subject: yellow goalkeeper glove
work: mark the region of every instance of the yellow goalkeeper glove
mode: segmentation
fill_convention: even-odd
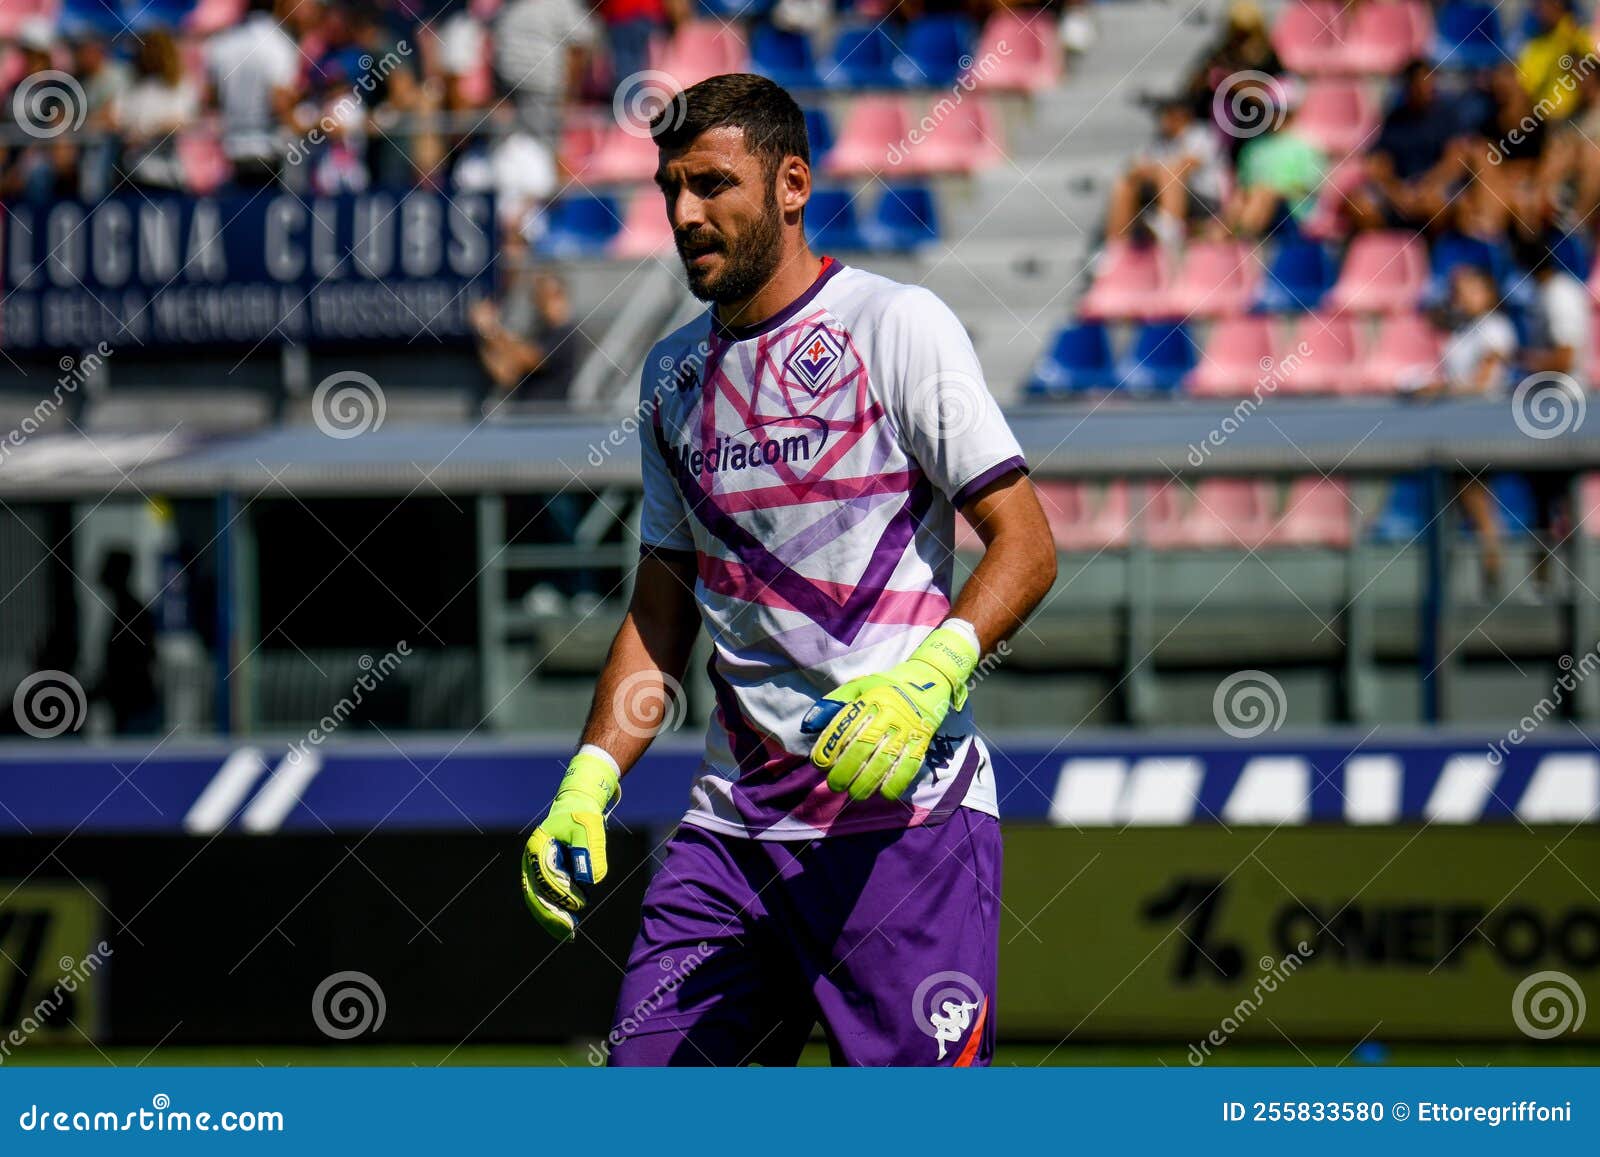
[[[525,902],[537,921],[560,942],[574,939],[578,917],[587,904],[586,887],[603,881],[607,871],[604,817],[607,808],[620,792],[618,770],[605,758],[581,749],[571,760],[550,809],[527,842],[522,859],[522,885]]]

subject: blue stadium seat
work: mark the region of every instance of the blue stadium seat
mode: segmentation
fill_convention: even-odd
[[[903,54],[897,62],[901,78],[909,87],[945,87],[955,84],[962,72],[971,65],[977,34],[971,21],[960,15],[927,15],[909,23],[902,45]]]
[[[814,249],[828,252],[866,249],[866,244],[858,224],[852,193],[845,189],[814,190],[805,212],[805,225],[808,237]]]
[[[1369,526],[1369,537],[1373,542],[1402,545],[1411,542],[1421,533],[1427,521],[1422,480],[1414,475],[1392,478],[1388,495],[1381,512]]]
[[[1488,269],[1498,285],[1507,286],[1509,277],[1518,281],[1521,275],[1514,275],[1509,253],[1504,245],[1496,245],[1484,239],[1450,233],[1439,237],[1433,244],[1430,275],[1424,294],[1423,302],[1426,307],[1442,306],[1448,299],[1452,271],[1460,265],[1471,265]]]
[[[1281,241],[1269,263],[1252,312],[1304,312],[1316,309],[1336,279],[1336,271],[1321,243],[1304,238],[1297,237]]]
[[[63,0],[59,24],[59,31],[66,36],[93,35],[109,38],[126,35],[127,29],[121,0]]]
[[[603,257],[607,246],[620,229],[621,217],[614,197],[581,195],[561,198],[551,206],[547,216],[546,231],[537,241],[536,248],[541,255],[553,258]]]
[[[1112,388],[1117,379],[1113,366],[1109,340],[1104,325],[1097,322],[1079,322],[1065,326],[1059,331],[1050,349],[1041,355],[1026,386],[1027,393],[1040,396]]]
[[[788,89],[814,89],[822,87],[809,38],[804,34],[781,29],[763,22],[752,30],[750,50],[752,70]]]
[[[1431,56],[1436,66],[1443,69],[1472,70],[1498,67],[1508,56],[1497,7],[1482,0],[1448,0],[1436,12],[1436,37],[1431,49]]]
[[[742,19],[751,20],[764,16],[773,6],[774,0],[698,0],[698,6],[707,15],[726,21]]]
[[[826,111],[820,108],[805,108],[804,115],[811,155],[810,160],[813,171],[819,171],[826,156],[833,146],[834,139],[830,123]]]
[[[872,214],[862,225],[862,234],[868,246],[874,250],[896,252],[912,251],[920,246],[937,241],[939,235],[934,198],[930,190],[922,186],[890,186],[885,189]]]
[[[844,28],[840,31],[828,55],[822,78],[826,85],[833,88],[860,89],[900,88],[904,86],[902,75],[905,66],[897,64],[902,53],[887,28],[881,25],[864,25]]]
[[[1498,474],[1489,479],[1489,488],[1495,504],[1494,508],[1507,535],[1514,536],[1528,536],[1533,534],[1538,527],[1537,506],[1531,484],[1525,476],[1520,474]]]
[[[180,28],[196,6],[198,0],[123,0],[123,14],[129,28],[138,33],[159,28],[171,30]]]
[[[1171,393],[1178,390],[1183,380],[1197,365],[1198,351],[1184,324],[1180,322],[1157,321],[1144,324],[1138,331],[1131,354],[1122,359],[1118,367],[1118,388],[1131,391]]]

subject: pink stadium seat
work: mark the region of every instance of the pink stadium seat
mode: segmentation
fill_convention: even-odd
[[[1271,40],[1284,66],[1292,72],[1308,75],[1316,75],[1338,71],[1342,49],[1342,6],[1335,0],[1301,0],[1283,7],[1271,29]]]
[[[1350,544],[1354,510],[1346,484],[1342,480],[1316,477],[1296,479],[1291,485],[1283,514],[1275,523],[1265,542],[1273,546],[1321,546],[1343,548]]]
[[[1424,317],[1414,314],[1403,314],[1382,319],[1378,335],[1363,365],[1362,384],[1367,393],[1392,393],[1427,382],[1436,374],[1442,347],[1442,336]]]
[[[184,132],[177,137],[176,146],[186,189],[192,194],[203,196],[216,192],[231,177],[231,166],[224,152],[220,139],[211,132]]]
[[[1056,19],[1051,13],[1040,9],[1002,8],[989,17],[983,28],[974,60],[974,84],[979,90],[1034,92],[1050,89],[1059,83],[1062,72],[1061,46],[1056,33]]]
[[[1080,316],[1089,320],[1112,319],[1131,319],[1145,317],[1160,306],[1161,291],[1167,280],[1164,259],[1160,250],[1153,246],[1137,246],[1127,242],[1109,242],[1106,247],[1091,286],[1079,306]]]
[[[1172,549],[1184,546],[1182,524],[1188,495],[1183,485],[1174,479],[1165,482],[1146,484],[1140,488],[1140,511],[1138,515],[1142,540],[1153,549]]]
[[[1333,309],[1363,312],[1405,312],[1416,308],[1427,279],[1427,257],[1422,243],[1415,235],[1398,231],[1362,233],[1351,242],[1339,278],[1329,296],[1328,303]]]
[[[1063,537],[1070,538],[1074,528],[1085,522],[1083,484],[1074,482],[1040,480],[1035,484],[1040,503],[1058,545],[1070,550],[1062,545]]]
[[[1337,158],[1368,146],[1375,140],[1380,121],[1377,108],[1360,81],[1321,79],[1310,82],[1293,122],[1295,129],[1315,142],[1332,157]]]
[[[654,53],[656,69],[671,76],[681,88],[686,88],[714,75],[745,72],[750,68],[747,45],[736,27],[713,20],[694,20],[681,24],[670,40]]]
[[[60,0],[4,0],[0,5],[0,39],[12,39],[28,21],[42,18],[54,25],[58,19],[60,8]]]
[[[910,164],[905,152],[910,126],[903,104],[898,98],[890,96],[858,97],[852,104],[834,146],[827,155],[823,168],[830,175],[838,177],[862,177],[885,171],[909,171]],[[891,163],[891,156],[900,159],[898,164]]]
[[[937,122],[922,140],[910,145],[911,165],[917,173],[971,173],[1004,160],[1003,129],[986,101],[972,97],[953,107]],[[931,109],[928,118],[936,115]]]
[[[1181,517],[1177,530],[1178,541],[1174,545],[1203,549],[1208,548],[1253,549],[1264,541],[1272,529],[1270,484],[1256,479],[1205,478],[1194,484],[1192,499]]]
[[[1349,222],[1345,212],[1347,195],[1366,181],[1366,163],[1363,156],[1353,156],[1337,163],[1324,181],[1311,215],[1301,227],[1302,233],[1315,240],[1330,240],[1344,237],[1349,231]]]
[[[1347,71],[1368,74],[1389,74],[1397,72],[1409,61],[1422,55],[1432,39],[1433,25],[1431,13],[1426,6],[1416,0],[1378,0],[1353,7],[1344,35],[1343,62]]]
[[[184,32],[198,36],[209,36],[242,21],[245,15],[247,4],[246,0],[199,0],[184,22]]]
[[[613,124],[605,131],[598,148],[588,157],[582,178],[588,183],[634,183],[652,180],[660,158],[654,140],[643,132],[631,131],[619,124]]]
[[[1200,361],[1185,383],[1185,392],[1196,397],[1236,397],[1252,395],[1260,381],[1276,363],[1273,335],[1267,317],[1247,316],[1219,321],[1213,328],[1202,350]]]
[[[1065,551],[1088,552],[1125,548],[1129,542],[1132,522],[1128,482],[1117,480],[1102,487],[1088,483],[1080,484],[1077,519],[1070,523],[1051,522],[1057,547]]]
[[[964,515],[958,511],[956,521],[955,547],[956,553],[969,554],[979,554],[985,549],[982,541]]]
[[[588,168],[604,140],[608,125],[601,119],[570,115],[565,118],[559,145],[559,162],[574,178],[585,181],[589,179]]]
[[[610,244],[610,255],[623,260],[642,260],[649,257],[672,253],[674,246],[673,233],[663,208],[663,198],[653,187],[637,191],[628,203],[621,228]]]
[[[1226,241],[1192,243],[1185,254],[1181,267],[1165,294],[1165,311],[1172,316],[1208,318],[1243,313],[1253,299],[1261,273],[1259,261],[1253,248],[1241,242]]]
[[[1292,343],[1278,359],[1277,376],[1281,382],[1277,391],[1286,394],[1320,394],[1352,392],[1359,379],[1358,356],[1361,350],[1355,323],[1348,314],[1308,315],[1299,322]]]
[[[1581,476],[1579,480],[1576,508],[1573,515],[1573,522],[1584,538],[1591,539],[1600,539],[1600,473],[1592,472]]]

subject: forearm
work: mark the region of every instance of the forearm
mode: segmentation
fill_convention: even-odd
[[[951,616],[972,623],[978,636],[981,652],[987,654],[1017,631],[1050,590],[1056,578],[1056,555],[1047,536],[1042,550],[1037,542],[1015,542],[1011,536],[997,535],[960,592],[951,611]]]

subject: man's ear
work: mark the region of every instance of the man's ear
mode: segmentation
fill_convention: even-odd
[[[811,194],[811,174],[809,163],[797,156],[785,158],[777,173],[777,196],[780,207],[785,215],[800,213],[808,202]]]

